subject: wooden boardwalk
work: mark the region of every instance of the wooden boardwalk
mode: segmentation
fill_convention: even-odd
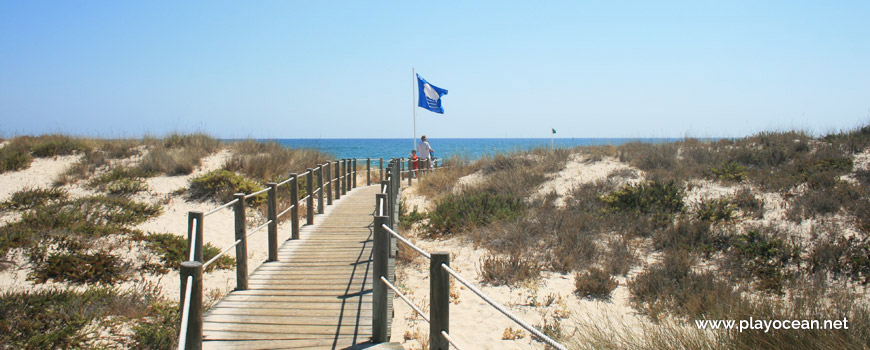
[[[358,187],[344,195],[332,206],[327,207],[324,215],[316,216],[314,225],[301,228],[299,240],[288,240],[279,248],[279,262],[266,262],[249,276],[249,290],[232,292],[212,307],[203,317],[203,347],[207,349],[262,349],[295,348],[327,349],[366,348],[372,331],[372,213],[379,186]]]

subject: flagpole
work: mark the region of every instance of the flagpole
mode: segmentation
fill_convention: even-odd
[[[412,99],[413,121],[414,133],[412,141],[412,149],[416,149],[416,108],[415,91],[414,91],[416,80],[415,68],[412,67]]]

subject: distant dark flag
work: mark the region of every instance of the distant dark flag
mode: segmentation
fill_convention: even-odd
[[[418,83],[419,96],[418,101],[418,106],[436,113],[443,114],[444,110],[441,104],[441,98],[449,92],[446,89],[442,89],[429,83],[417,74]]]
[[[556,130],[554,129],[552,129],[552,134],[556,134]]]

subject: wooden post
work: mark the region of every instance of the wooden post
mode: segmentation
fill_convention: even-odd
[[[248,290],[248,277],[246,237],[245,193],[237,193],[233,195],[237,201],[233,206],[234,210],[235,218],[234,224],[235,228],[235,239],[240,242],[235,246],[236,256],[236,262],[237,286],[236,290]],[[274,188],[270,186],[270,194]]]
[[[357,186],[357,159],[355,158],[353,158],[352,165],[353,170],[352,175],[352,188],[356,188]]]
[[[387,216],[387,200],[386,198],[387,194],[383,193],[380,193],[376,194],[376,216]]]
[[[397,227],[398,222],[398,218],[400,214],[399,209],[400,202],[398,196],[401,185],[400,166],[404,163],[400,160],[396,160],[394,164],[394,171],[397,175],[394,180],[394,186],[392,187],[393,193],[394,214],[393,219],[395,220],[392,227]]]
[[[306,213],[306,225],[314,225],[314,174],[314,170],[308,167],[306,178],[306,185],[307,197],[306,204],[307,208]]]
[[[371,181],[370,171],[371,171],[370,167],[370,163],[371,159],[370,158],[366,158],[366,185],[369,186],[371,185]]]
[[[332,188],[333,188],[334,180],[332,177],[332,165],[329,160],[325,165],[327,183],[325,187],[326,189],[326,193],[327,205],[332,205],[333,201]]]
[[[345,170],[345,174],[346,178],[345,185],[346,192],[343,193],[344,194],[351,191],[352,189],[352,183],[351,185],[352,177],[351,172],[353,171],[351,170],[352,164],[352,159],[349,158],[345,160],[346,167]]]
[[[385,208],[386,212],[382,215],[389,217],[390,219],[387,224],[390,228],[393,228],[392,222],[392,199],[390,195],[391,191],[390,170],[388,167],[386,170],[387,171],[386,176],[387,180],[381,182],[381,187],[386,186],[386,199]]]
[[[277,209],[277,183],[268,183],[267,185],[269,189],[267,193],[267,220],[271,221],[267,227],[268,251],[268,261],[278,261],[278,241],[277,234],[278,230]]]
[[[203,324],[202,315],[203,310],[202,303],[202,263],[198,261],[183,261],[180,267],[181,288],[180,307],[180,313],[182,313],[186,302],[185,298],[188,276],[193,276],[192,281],[188,322],[186,333],[185,349],[202,349]]]
[[[320,214],[324,214],[324,200],[323,177],[323,166],[321,165],[316,168],[317,170],[317,175],[318,203],[317,208],[318,206],[317,213]]]
[[[407,173],[408,179],[408,186],[411,186],[412,184],[412,176],[413,172],[412,161],[409,157],[408,162],[407,169],[408,169]]]
[[[384,216],[375,216],[374,221],[373,264],[373,293],[372,310],[373,333],[372,338],[373,342],[388,342],[390,337],[388,330],[388,288],[380,279],[381,275],[388,279],[388,262],[389,234],[383,227],[388,218]]]
[[[348,163],[346,159],[342,159],[342,177],[343,179],[341,189],[342,195],[345,195],[347,191],[348,183],[347,171],[348,169]]]
[[[383,160],[383,158],[379,158],[379,176],[380,180],[378,181],[383,181],[384,179]]]
[[[444,350],[449,349],[449,342],[441,335],[441,331],[446,331],[449,335],[449,304],[450,276],[441,266],[444,264],[449,266],[449,253],[445,252],[432,252],[430,262],[430,349],[435,350]]]
[[[290,176],[290,180],[289,184],[290,188],[290,202],[292,206],[290,211],[291,217],[291,239],[299,239],[299,221],[298,210],[299,206],[298,199],[298,179],[296,173],[292,173]]]
[[[190,258],[190,243],[192,239],[195,239],[193,259],[194,261],[203,262],[202,253],[204,236],[203,232],[204,222],[203,224],[204,214],[200,211],[190,211],[188,217],[188,248],[186,251],[188,255],[184,258]]]
[[[336,160],[335,163],[335,198],[336,200],[340,199],[341,196],[342,180],[341,164],[341,160]]]

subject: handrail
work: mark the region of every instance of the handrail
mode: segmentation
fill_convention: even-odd
[[[442,264],[441,267],[443,269],[457,280],[468,288],[482,299],[513,321],[538,337],[545,341],[549,345],[561,350],[567,350],[567,348],[557,342],[536,329],[506,309],[501,305],[486,295],[476,287],[465,279],[446,264]]]
[[[186,283],[185,296],[185,300],[184,307],[182,311],[182,315],[178,345],[178,350],[183,350],[186,343],[186,339],[187,329],[189,322],[190,303],[192,291],[193,280],[193,276],[188,276]]]
[[[462,350],[463,348],[457,344],[453,338],[449,336],[449,335],[446,331],[442,330],[441,333],[442,336],[452,345],[459,350]]]
[[[313,199],[317,193],[323,194],[327,185],[335,186],[335,200],[339,199],[338,191],[349,191],[357,187],[356,180],[357,174],[362,172],[357,165],[355,159],[341,160],[344,167],[341,172],[330,173],[332,162],[317,165],[317,167],[300,174],[295,175],[261,190],[248,194],[236,194],[234,199],[204,213],[198,212],[191,212],[190,230],[189,235],[189,262],[193,262],[195,278],[182,264],[182,273],[187,275],[184,293],[184,302],[181,308],[182,320],[179,331],[179,349],[185,349],[189,340],[193,344],[201,343],[201,334],[197,335],[196,329],[201,329],[202,315],[201,305],[193,307],[191,299],[201,300],[202,282],[201,278],[203,270],[236,248],[237,259],[238,289],[247,289],[247,276],[241,271],[247,271],[246,245],[245,240],[265,228],[269,227],[269,261],[277,261],[277,247],[273,248],[276,240],[278,218],[299,207],[301,202]],[[203,218],[236,204],[236,240],[202,265],[195,261],[201,252],[196,248],[201,245],[203,230],[201,222]],[[310,177],[319,174],[317,188],[313,189],[310,181],[307,195],[291,205],[279,214],[275,214],[277,194],[272,189],[287,184],[304,176]],[[268,220],[261,225],[247,232],[245,222],[245,200],[262,194],[269,193],[267,203],[269,207]],[[428,318],[386,279],[382,275],[381,280],[414,308],[424,319]],[[298,238],[298,226],[297,215],[294,210],[293,215],[292,239]],[[366,185],[371,177],[369,166],[369,159],[366,159]],[[315,171],[327,169],[327,179],[320,179],[322,174]],[[291,196],[295,197],[296,189],[291,189]],[[385,194],[387,189],[385,185],[380,191]],[[330,195],[328,204],[332,204],[333,197]],[[384,212],[386,203],[382,202],[382,209]],[[395,181],[389,175],[386,180]],[[400,237],[407,245],[411,243]],[[417,250],[425,254],[422,250],[412,245]],[[383,180],[383,168],[381,168],[381,175]],[[337,169],[339,164],[336,160],[335,164]],[[308,224],[312,223],[310,215]],[[194,289],[193,283],[198,284]],[[395,235],[395,231],[389,230]]]
[[[197,245],[196,239],[197,235],[193,234],[195,235],[191,235],[191,239],[189,247],[189,260],[187,261],[195,261],[195,249]],[[192,227],[197,227],[198,223],[197,219],[193,217],[192,223]]]
[[[234,204],[239,200],[235,199],[218,207],[211,210],[203,214],[203,217],[206,217],[225,208],[230,206],[230,205]],[[190,261],[193,261],[192,257]]]
[[[382,225],[383,228],[387,230],[390,234],[413,249],[420,254],[424,256],[428,259],[431,259],[431,255],[409,241],[390,228],[386,225]]]
[[[294,178],[290,177],[292,178],[289,178],[285,180],[278,183],[277,186],[281,186],[291,181]]]
[[[269,190],[268,186],[267,188],[261,190],[247,195],[245,195],[245,199],[247,199],[253,197],[254,197],[263,193],[265,193],[269,191]]]
[[[266,227],[273,222],[272,220],[268,220],[267,222],[258,227],[254,229],[246,235],[246,238],[248,238],[254,234],[255,233],[261,230]]]
[[[227,247],[222,251],[211,259],[205,263],[203,265],[203,269],[204,269],[208,266],[216,261],[225,254],[231,249],[238,245],[238,244],[243,240],[239,239],[234,242],[234,243]]]
[[[276,215],[276,217],[280,217],[287,213],[288,212],[295,207],[295,204],[291,205],[287,208],[287,209]]]
[[[423,311],[412,302],[402,293],[391,283],[383,276],[380,276],[380,280],[388,287],[394,291],[400,298],[416,312],[427,322],[430,322],[429,317],[425,315]]]

